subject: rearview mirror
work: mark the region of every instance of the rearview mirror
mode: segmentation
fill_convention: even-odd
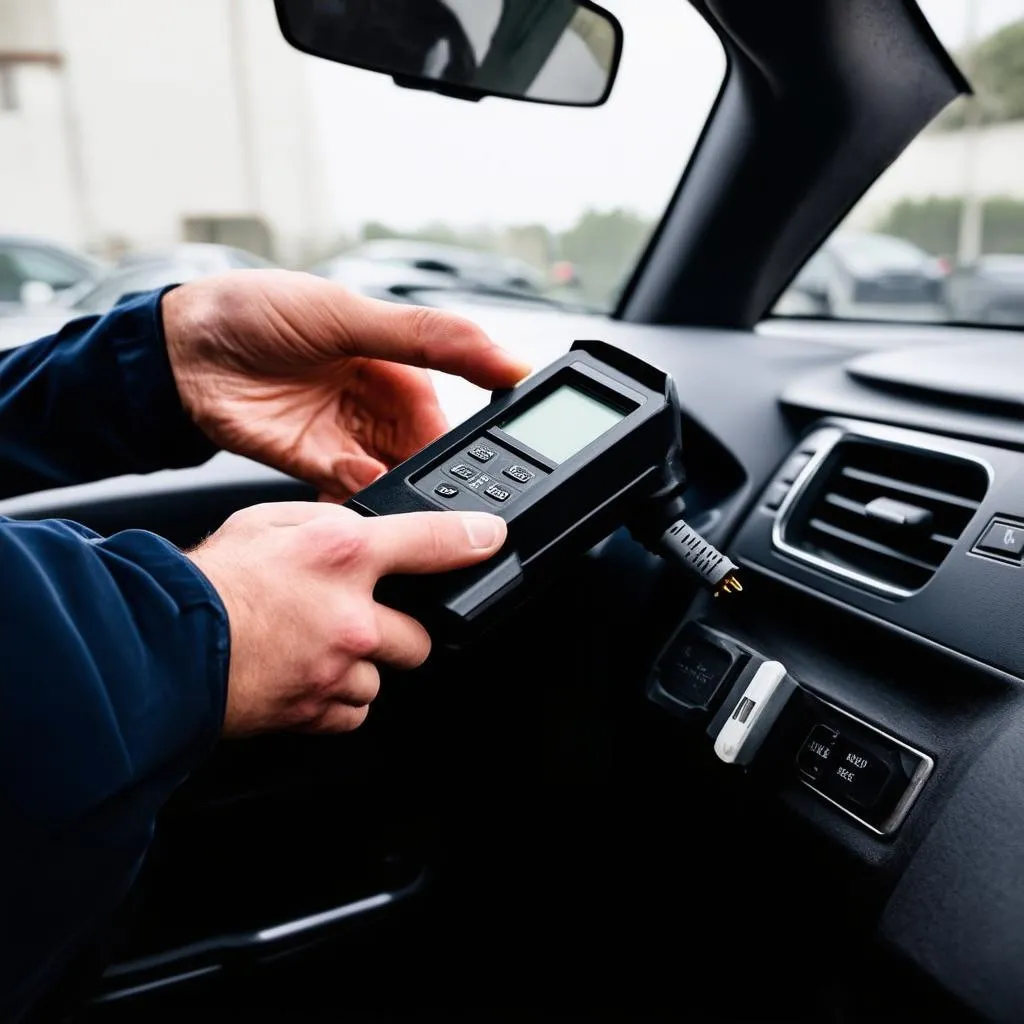
[[[475,101],[487,95],[569,106],[598,106],[607,99],[617,70],[622,44],[622,30],[614,16],[588,0],[275,0],[280,27],[287,41],[301,51],[339,63],[389,74],[399,84]]]

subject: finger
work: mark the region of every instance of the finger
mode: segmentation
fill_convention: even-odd
[[[475,564],[495,553],[503,545],[506,535],[506,525],[502,519],[489,513],[453,512],[416,512],[376,517],[365,520],[370,567],[376,578],[395,573],[427,573],[440,572]]]
[[[383,605],[378,605],[377,612],[378,625],[381,638],[380,646],[374,657],[375,662],[386,664],[399,669],[413,669],[423,664],[429,655],[431,647],[431,639],[424,627],[415,619],[410,616]]]
[[[360,296],[358,302],[346,312],[346,336],[349,355],[360,355],[457,374],[484,388],[502,388],[512,386],[529,374],[531,367],[496,345],[480,327],[468,320],[443,310],[392,303]]]
[[[355,662],[337,683],[332,694],[332,701],[352,707],[363,707],[373,702],[378,695],[380,687],[380,677],[378,669],[374,663],[365,660]]]
[[[295,732],[309,734],[331,734],[344,733],[353,731],[364,723],[369,713],[369,705],[355,706],[337,702],[328,706],[317,719],[293,730]]]
[[[387,471],[387,467],[377,459],[367,455],[353,454],[340,454],[332,462],[322,481],[323,487],[339,496],[348,497],[371,484]]]
[[[308,458],[295,469],[296,474],[318,489],[322,500],[342,502],[372,483],[387,471],[387,467],[377,459],[364,454],[348,453],[332,453]]]

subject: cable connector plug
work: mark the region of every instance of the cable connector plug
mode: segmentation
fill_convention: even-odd
[[[658,552],[667,558],[678,563],[701,580],[705,587],[713,591],[714,596],[739,592],[744,588],[735,574],[738,566],[680,518],[659,537]]]

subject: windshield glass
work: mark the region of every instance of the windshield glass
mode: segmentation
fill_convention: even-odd
[[[1024,0],[920,0],[920,7],[975,89],[974,98],[961,97],[943,111],[864,196],[839,228],[796,277],[775,308],[775,315],[967,323],[1024,327]]]
[[[726,66],[719,40],[690,4],[677,0],[607,0],[625,30],[621,69],[608,103],[596,108],[568,108],[490,98],[472,103],[399,87],[388,77],[319,60],[290,48],[280,34],[271,0],[2,0],[0,14],[0,346],[5,344],[1,320],[13,309],[47,317],[110,306],[123,292],[171,280],[270,263],[330,275],[373,296],[415,301],[416,293],[454,288],[490,301],[604,310],[612,307],[669,202],[721,85]]]

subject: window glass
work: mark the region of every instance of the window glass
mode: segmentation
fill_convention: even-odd
[[[23,281],[39,281],[47,284],[56,290],[68,288],[81,280],[85,272],[84,265],[62,258],[59,254],[40,248],[14,247],[10,249],[10,255]]]
[[[865,195],[815,257],[801,271],[775,308],[776,315],[804,315],[843,318],[979,323],[1024,326],[1024,0],[921,0],[920,6],[939,37],[973,85],[975,96],[958,98],[921,134]]]
[[[92,253],[112,266],[149,257],[204,273],[267,261],[284,267],[342,273],[354,288],[367,281],[373,294],[393,294],[386,286],[445,281],[429,269],[435,263],[458,268],[461,286],[487,299],[555,302],[570,308],[609,309],[616,300],[671,198],[722,83],[726,63],[718,38],[692,5],[681,0],[604,0],[625,28],[620,73],[608,103],[596,108],[568,108],[490,98],[476,104],[396,86],[390,77],[319,60],[292,49],[280,35],[272,0],[1,0],[0,55],[18,89],[16,109],[0,114],[0,235],[40,237],[61,250]],[[382,239],[419,242],[416,256],[378,255],[363,244]],[[444,0],[461,11],[479,10],[478,0]]]

